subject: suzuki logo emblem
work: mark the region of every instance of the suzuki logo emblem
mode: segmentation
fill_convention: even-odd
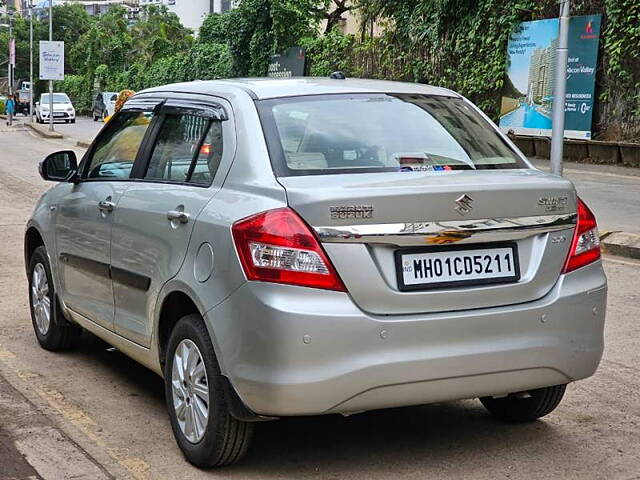
[[[463,216],[469,213],[472,209],[473,199],[469,196],[464,194],[455,200],[457,205],[455,209],[459,214]]]

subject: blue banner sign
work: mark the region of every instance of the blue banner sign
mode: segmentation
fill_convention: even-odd
[[[556,52],[558,44],[558,18],[521,23],[519,30],[511,35],[508,45],[509,65],[502,98],[499,126],[505,132],[512,131],[517,134],[551,136],[552,125],[553,86],[555,74]],[[594,104],[596,68],[601,21],[601,15],[571,17],[569,27],[569,39],[565,109],[565,137],[585,139],[591,138],[592,115]]]

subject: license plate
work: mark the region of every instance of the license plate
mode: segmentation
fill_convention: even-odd
[[[449,247],[437,247],[419,250],[414,249],[400,250],[395,253],[399,289],[403,291],[425,289],[512,282],[519,281],[520,275],[516,243],[500,244]]]

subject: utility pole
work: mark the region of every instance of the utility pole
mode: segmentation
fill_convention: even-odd
[[[556,60],[554,86],[554,95],[552,109],[552,133],[550,159],[551,171],[552,174],[561,176],[563,172],[563,151],[565,116],[566,86],[568,51],[568,40],[570,5],[570,0],[559,0],[560,6],[559,31],[558,46],[556,53]]]
[[[8,88],[9,98],[13,97],[14,91],[13,87],[14,83],[13,75],[14,77],[15,55],[15,41],[13,38],[13,18],[10,10],[7,8],[8,21],[9,29],[9,51],[8,74]],[[13,98],[13,103],[14,106],[13,111],[9,113],[9,125],[11,126],[13,122],[13,118],[14,112],[16,108],[17,103],[15,98]]]
[[[33,69],[33,0],[29,0],[30,31],[30,79],[29,77],[30,85],[30,101],[29,108],[30,120],[33,125],[34,119],[34,94]]]
[[[53,98],[53,80],[49,80],[49,131],[54,132],[54,121]],[[49,0],[49,42],[53,41],[53,32],[52,34],[53,24],[52,20],[53,14],[53,0]]]

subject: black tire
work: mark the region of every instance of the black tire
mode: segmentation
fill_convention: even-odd
[[[77,123],[76,122],[75,118],[74,120],[73,118],[70,122],[73,124]]]
[[[95,113],[93,113],[93,121],[96,122],[98,121],[98,116],[95,115]]]
[[[230,414],[222,390],[215,387],[221,383],[214,381],[214,376],[219,375],[220,371],[211,340],[201,317],[195,313],[180,319],[171,333],[167,348],[165,367],[165,396],[171,424],[175,438],[186,459],[196,467],[207,468],[232,464],[238,461],[245,455],[252,437],[254,424],[238,420]],[[173,402],[172,376],[173,360],[177,348],[184,339],[191,340],[197,347],[201,354],[206,371],[206,379],[209,392],[209,414],[204,434],[197,443],[190,442],[180,428]]]
[[[559,404],[562,399],[566,389],[566,385],[558,385],[528,391],[529,396],[522,396],[519,394],[512,394],[502,398],[484,397],[480,399],[485,408],[492,414],[498,418],[505,421],[515,423],[530,422],[542,417],[552,412]]]
[[[77,325],[70,322],[66,319],[60,307],[54,287],[48,258],[44,245],[36,248],[30,259],[28,275],[29,287],[29,303],[33,327],[38,341],[41,347],[47,350],[54,351],[59,351],[69,349],[77,341],[83,329]],[[34,271],[38,263],[42,265],[46,274],[48,286],[48,294],[50,309],[50,321],[48,329],[43,333],[38,327],[34,308],[32,283],[34,279]]]

